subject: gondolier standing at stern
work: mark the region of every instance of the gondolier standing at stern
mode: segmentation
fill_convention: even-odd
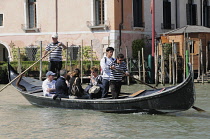
[[[102,81],[102,98],[105,98],[107,96],[109,88],[110,75],[110,71],[111,71],[109,66],[108,64],[116,59],[112,57],[114,50],[114,48],[112,47],[107,47],[106,50],[106,57],[104,57],[100,60],[101,72],[103,80]]]
[[[60,71],[62,67],[62,50],[67,48],[63,43],[58,41],[58,34],[56,33],[55,32],[52,36],[52,43],[48,44],[45,50],[44,56],[45,55],[46,55],[48,51],[50,51],[54,49],[56,46],[57,48],[55,50],[50,53],[49,58],[49,71],[51,71],[57,74],[57,79],[60,75]]]

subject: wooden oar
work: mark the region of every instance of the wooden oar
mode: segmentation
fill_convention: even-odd
[[[148,86],[154,89],[158,89],[157,88],[150,85],[144,82],[129,75],[128,76],[130,77]],[[193,106],[191,107],[199,112],[206,112],[206,111],[202,109],[195,106]],[[120,70],[114,69],[116,70],[125,74],[126,73]]]
[[[144,84],[154,89],[158,89],[157,88],[150,85],[138,79],[137,79],[134,77],[130,75],[127,75],[130,77],[142,83],[143,84]],[[120,70],[114,69],[115,70],[125,74],[126,73]]]
[[[6,85],[2,88],[1,87],[0,92],[3,90],[13,82],[18,78],[21,76],[32,67],[44,58],[48,55],[58,47],[59,47],[59,45],[50,51],[37,61],[26,69],[26,70],[21,73],[11,81]]]
[[[199,112],[206,112],[206,111],[202,109],[195,106],[193,106],[191,107]]]
[[[138,81],[141,82],[141,83],[146,85],[154,89],[158,89],[157,88],[150,85],[136,78],[132,76],[128,75],[129,77],[133,78],[133,79]]]

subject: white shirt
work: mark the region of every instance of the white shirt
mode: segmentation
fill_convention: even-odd
[[[51,95],[56,93],[54,92],[48,92],[47,90],[48,88],[53,89],[55,89],[55,85],[56,81],[54,80],[51,81],[51,82],[47,79],[45,79],[42,84],[43,94],[45,96],[51,96]]]
[[[102,75],[103,79],[109,80],[110,78],[111,71],[109,66],[108,65],[115,60],[115,59],[111,57],[111,58],[106,57],[106,59],[105,61],[105,57],[103,57],[100,62],[100,64],[102,71]]]

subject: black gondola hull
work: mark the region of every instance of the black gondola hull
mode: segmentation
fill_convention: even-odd
[[[139,112],[156,113],[167,113],[174,112],[183,111],[187,110],[193,106],[195,99],[195,94],[192,73],[190,73],[187,79],[177,86],[164,88],[166,90],[160,91],[163,89],[153,90],[147,90],[139,96],[131,98],[127,97],[120,99],[63,99],[65,98],[53,100],[53,98],[41,96],[42,92],[36,91],[41,89],[41,84],[42,82],[35,79],[32,79],[24,76],[20,83],[20,84],[27,87],[27,91],[22,91],[18,88],[14,82],[12,83],[15,88],[32,104],[37,106],[46,107],[52,107],[72,109],[84,109],[100,111],[106,112],[121,113]],[[10,68],[10,76],[12,80],[19,75],[15,71]]]

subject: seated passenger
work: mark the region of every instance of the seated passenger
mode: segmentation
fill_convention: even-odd
[[[69,98],[80,98],[87,99],[89,98],[89,94],[84,93],[84,90],[81,85],[80,71],[79,69],[75,69],[72,73],[72,76],[69,82],[70,85],[69,90],[70,91],[68,91],[71,97]],[[74,87],[72,86],[76,86],[78,89],[78,91],[73,90]]]
[[[49,71],[46,73],[46,77],[48,77],[43,81],[42,85],[43,93],[44,96],[52,97],[56,92],[55,91],[55,85],[56,81],[54,79],[55,73],[51,72],[53,71]]]
[[[101,92],[103,86],[102,83],[102,76],[98,75],[98,69],[94,67],[92,67],[91,70],[90,82],[88,86],[85,88],[85,92],[88,93],[89,93],[91,99],[94,98],[101,98],[102,92],[102,90]],[[93,92],[95,93],[88,91],[94,86],[98,86],[100,87],[99,91]]]
[[[72,72],[69,71],[67,74],[66,81],[68,87],[71,85],[69,83],[72,76]]]
[[[69,98],[68,89],[68,87],[66,83],[67,71],[65,70],[60,70],[60,76],[57,80],[55,85],[56,91],[56,93],[53,98],[54,100],[58,97],[59,98]]]

